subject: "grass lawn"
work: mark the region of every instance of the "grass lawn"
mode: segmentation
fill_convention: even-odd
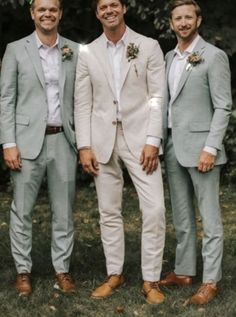
[[[76,280],[78,289],[76,294],[72,296],[61,295],[53,290],[54,274],[50,257],[50,220],[51,216],[48,204],[48,198],[45,191],[41,191],[33,217],[33,283],[34,292],[28,300],[18,297],[14,289],[15,269],[11,255],[8,231],[9,227],[9,209],[12,193],[0,193],[0,309],[0,317],[45,317],[49,316],[62,317],[110,317],[115,316],[160,317],[164,316],[169,317],[236,317],[236,194],[235,187],[222,187],[221,198],[225,235],[225,247],[223,265],[224,276],[220,284],[221,293],[214,301],[205,307],[199,308],[186,305],[186,301],[196,290],[201,282],[201,259],[199,255],[199,272],[193,287],[185,289],[175,288],[171,290],[163,289],[167,300],[159,306],[151,306],[146,304],[140,291],[142,283],[140,267],[140,216],[136,193],[131,185],[126,185],[124,192],[124,213],[126,236],[126,258],[124,270],[127,285],[116,291],[113,296],[106,300],[94,301],[89,298],[92,289],[103,281],[106,274],[104,257],[100,238],[97,203],[95,189],[93,184],[78,189],[75,214],[76,239],[71,266],[71,272]],[[167,232],[166,245],[163,266],[163,272],[170,271],[173,266],[175,246],[175,236],[171,218],[168,192],[166,190],[167,224]],[[198,234],[200,239],[202,234],[201,229],[201,222],[198,218],[199,229]],[[200,246],[199,242],[198,251],[200,255]]]

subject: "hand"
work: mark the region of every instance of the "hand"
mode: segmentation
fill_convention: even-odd
[[[5,163],[11,170],[16,171],[20,171],[22,166],[21,157],[20,153],[17,147],[15,146],[13,147],[3,149],[3,154]]]
[[[208,152],[204,151],[202,151],[202,152],[199,159],[198,166],[198,168],[197,166],[199,172],[203,172],[204,173],[209,171],[213,169],[215,165],[216,156],[215,156]]]
[[[148,175],[151,174],[157,169],[158,165],[158,160],[159,148],[156,147],[151,145],[145,144],[147,145],[145,145],[140,157],[140,164],[142,165],[143,169]]]
[[[98,174],[99,166],[98,168],[98,163],[96,159],[95,155],[91,149],[81,149],[80,151],[79,149],[80,161],[80,162],[85,172],[86,172],[94,176],[97,176]]]

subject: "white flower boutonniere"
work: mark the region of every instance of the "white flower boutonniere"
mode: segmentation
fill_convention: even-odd
[[[138,46],[133,43],[129,43],[129,45],[127,47],[126,56],[128,60],[129,63],[132,60],[137,58],[139,53],[139,46]],[[135,63],[134,66],[134,67],[137,78],[138,76],[138,71]]]
[[[68,45],[64,45],[61,49],[62,53],[62,61],[64,62],[66,60],[71,60],[73,56],[73,51]]]
[[[188,64],[187,63],[186,69],[187,71],[199,64],[203,62],[204,62],[204,60],[200,54],[198,53],[200,52],[193,52],[188,58],[187,60]]]

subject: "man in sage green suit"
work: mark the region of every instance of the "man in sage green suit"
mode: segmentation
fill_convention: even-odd
[[[29,295],[32,290],[30,276],[32,265],[31,255],[32,239],[32,212],[43,177],[47,175],[49,194],[52,212],[52,237],[51,252],[53,265],[56,273],[56,282],[55,287],[69,293],[75,291],[75,284],[69,274],[69,267],[74,238],[73,219],[72,213],[75,191],[75,185],[77,158],[74,130],[73,125],[74,83],[78,44],[62,37],[57,33],[58,25],[62,15],[61,4],[59,0],[34,0],[31,5],[30,12],[35,25],[35,33],[8,45],[2,63],[1,86],[1,114],[0,123],[4,157],[6,164],[11,170],[11,176],[13,183],[14,198],[12,203],[10,215],[10,228],[11,248],[17,271],[16,288],[20,295]]]
[[[203,40],[198,33],[198,29],[201,23],[201,13],[198,4],[191,0],[176,0],[171,2],[170,17],[170,24],[177,37],[178,43],[175,49],[166,55],[167,81],[166,98],[164,112],[164,120],[166,141],[165,150],[165,160],[170,190],[174,224],[176,232],[177,244],[174,272],[168,274],[161,284],[167,286],[176,285],[183,286],[192,284],[192,276],[196,276],[196,228],[194,196],[202,219],[203,229],[202,249],[203,265],[203,283],[194,296],[189,300],[193,304],[206,304],[218,294],[218,282],[222,277],[221,266],[223,251],[223,232],[219,202],[219,185],[220,171],[222,164],[226,163],[226,158],[223,140],[230,116],[232,102],[231,97],[229,64],[226,54],[221,50]]]

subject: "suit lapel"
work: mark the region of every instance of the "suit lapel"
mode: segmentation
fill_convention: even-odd
[[[180,93],[182,89],[190,74],[192,70],[192,68],[191,68],[187,70],[186,71],[186,66],[185,66],[182,74],[180,78],[176,92],[173,98],[172,103],[173,103]]]
[[[61,101],[61,105],[62,104],[64,88],[66,76],[66,64],[68,63],[62,61],[61,51],[62,47],[66,44],[65,41],[65,39],[60,36],[59,37],[59,41],[58,45],[59,51],[59,93]]]
[[[36,73],[43,88],[45,88],[45,81],[42,66],[41,62],[37,45],[36,40],[34,33],[27,37],[25,46],[31,61],[35,69]]]
[[[188,68],[190,69],[186,69],[187,67],[187,63],[186,66],[185,66],[179,82],[175,95],[172,101],[172,103],[174,102],[180,93],[186,82],[189,76],[190,75],[193,68],[193,67]],[[205,45],[205,41],[201,38],[200,38],[195,47],[193,51],[193,52],[197,52],[198,51],[200,55],[202,55],[204,51]]]
[[[166,62],[166,82],[165,97],[166,100],[169,100],[169,87],[168,82],[170,67],[172,63],[173,59],[175,55],[175,52],[173,51],[172,50],[169,54],[168,58]]]
[[[122,57],[121,70],[121,79],[120,88],[121,90],[123,86],[130,68],[133,63],[135,63],[135,60],[132,60],[129,62],[127,57],[126,56],[127,48],[130,43],[134,43],[137,46],[141,45],[140,44],[138,41],[139,36],[137,34],[127,27],[128,29],[127,38],[125,41],[126,44],[125,45],[124,52]]]
[[[103,35],[99,37],[96,43],[98,47],[97,47],[93,50],[94,54],[96,57],[103,70],[108,82],[111,89],[115,97],[116,97],[116,92],[114,84],[113,73],[112,67],[110,63],[110,59],[108,54],[107,45],[105,38],[104,39]]]

